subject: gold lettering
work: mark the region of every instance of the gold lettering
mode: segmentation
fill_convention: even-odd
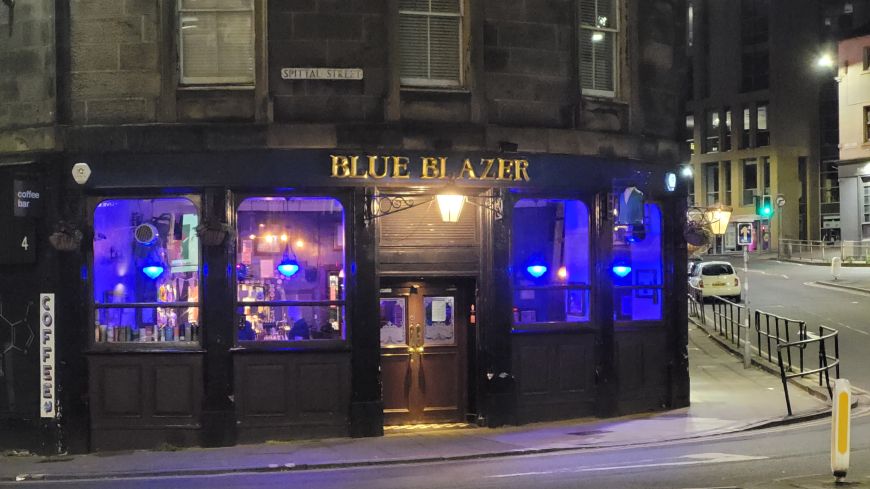
[[[393,162],[393,177],[399,179],[409,179],[410,177],[407,167],[409,160],[407,157],[392,156],[391,158]]]
[[[447,158],[445,157],[441,157],[439,158],[440,162],[440,174],[439,179],[443,179],[447,178],[447,174],[446,167]]]
[[[510,180],[512,177],[511,173],[514,165],[514,160],[509,160],[498,158],[498,165],[499,167],[497,180]]]
[[[432,179],[438,177],[438,171],[437,166],[438,162],[436,158],[432,157],[422,157],[422,179]]]
[[[467,179],[477,179],[473,166],[470,160],[466,158],[464,161],[462,169],[459,176],[459,179],[464,179],[467,172],[468,174]]]
[[[482,165],[486,164],[484,171],[481,173],[480,180],[485,180],[490,178],[489,172],[492,168],[494,164],[494,159],[484,159],[480,161]]]
[[[364,178],[362,179],[368,178],[368,174],[366,173],[364,168],[362,174],[358,173],[358,166],[359,156],[352,156],[350,160],[351,160],[351,178]]]
[[[369,162],[368,167],[368,173],[372,178],[379,179],[385,178],[389,172],[389,165],[386,157],[383,158],[384,163],[383,168],[383,172],[380,174],[377,173],[378,160],[378,156],[371,156],[371,155],[367,157]]]
[[[332,177],[339,178],[345,178],[350,175],[349,162],[347,157],[335,155],[331,155],[332,169]]]
[[[524,181],[529,181],[530,179],[527,170],[528,170],[529,162],[523,159],[521,160],[515,160],[516,168],[515,176],[514,180],[517,181],[523,180]]]

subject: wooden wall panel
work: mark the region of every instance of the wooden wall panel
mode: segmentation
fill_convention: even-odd
[[[517,419],[520,423],[585,416],[594,414],[596,390],[594,385],[595,357],[594,352],[595,334],[517,334],[512,336],[514,357],[514,374],[516,381]]]
[[[667,348],[665,328],[652,326],[648,328],[635,328],[616,332],[616,362],[618,374],[619,396],[619,414],[625,414],[653,410],[659,410],[666,406],[669,395],[669,372],[668,367],[672,352]]]
[[[331,436],[347,436],[349,427],[350,391],[350,352],[246,351],[236,353],[234,357],[235,398],[238,441],[243,442],[254,442],[270,440]]]
[[[110,450],[144,448],[154,448],[163,444],[182,446],[198,445],[200,440],[203,383],[202,372],[202,354],[198,352],[178,353],[111,352],[88,355],[91,432],[91,450]]]

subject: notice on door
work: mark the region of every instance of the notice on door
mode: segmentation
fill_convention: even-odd
[[[433,300],[431,307],[431,320],[433,323],[438,322],[445,322],[447,317],[446,306],[447,306],[447,302],[443,300]]]

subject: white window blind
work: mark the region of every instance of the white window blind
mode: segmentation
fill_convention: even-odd
[[[399,0],[399,34],[400,72],[401,84],[408,86],[453,87],[462,85],[462,0]]]
[[[254,11],[253,0],[178,0],[179,13],[180,43],[180,76],[182,84],[252,84],[254,80]]]
[[[616,90],[616,58],[618,27],[617,16],[617,0],[580,0],[580,31],[579,40],[580,72],[581,88],[583,93],[588,95],[614,97]]]

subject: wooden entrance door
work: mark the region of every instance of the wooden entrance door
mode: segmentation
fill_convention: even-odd
[[[463,421],[465,413],[466,387],[466,336],[467,308],[464,291],[456,285],[446,282],[417,281],[387,283],[381,291],[380,306],[381,370],[385,419],[386,425]]]

